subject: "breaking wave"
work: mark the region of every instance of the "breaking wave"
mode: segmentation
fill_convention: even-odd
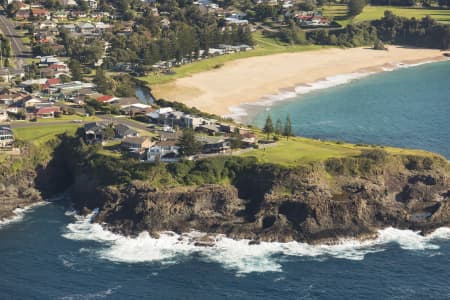
[[[134,263],[157,262],[164,264],[174,264],[190,258],[193,254],[203,261],[219,263],[225,268],[235,271],[239,275],[255,272],[282,272],[282,261],[294,256],[323,260],[334,258],[352,260],[363,260],[367,254],[385,251],[387,244],[396,244],[404,250],[427,251],[435,252],[440,248],[436,242],[440,239],[450,239],[450,228],[444,227],[438,229],[428,236],[423,236],[414,231],[391,228],[380,230],[377,238],[373,240],[360,241],[355,239],[343,240],[339,243],[334,245],[312,245],[296,242],[281,243],[273,242],[266,242],[250,245],[248,240],[234,240],[221,235],[214,236],[210,246],[195,246],[197,240],[207,234],[194,231],[181,235],[170,232],[163,232],[159,238],[153,238],[146,231],[134,238],[126,237],[116,234],[104,229],[100,224],[91,223],[92,215],[85,217],[75,216],[76,221],[68,225],[63,236],[68,239],[96,241],[102,243],[103,247],[95,250],[95,254],[104,259],[116,262]]]
[[[307,94],[315,91],[329,88],[349,83],[355,80],[357,80],[379,72],[371,72],[357,72],[332,76],[326,78],[312,83],[300,85],[292,89],[285,89],[276,94],[271,95],[264,97],[259,101],[252,103],[245,103],[241,105],[229,107],[230,114],[223,117],[232,118],[238,121],[243,121],[248,115],[246,107],[249,106],[262,106],[268,108],[279,102],[294,98],[300,95]],[[414,67],[430,63],[437,62],[432,60],[431,60],[422,62],[408,64],[404,63],[400,63],[388,65],[381,68],[381,71],[388,72],[400,69]]]
[[[49,203],[47,202],[38,202],[33,204],[32,204],[23,208],[18,208],[14,209],[13,214],[15,215],[10,218],[1,220],[0,221],[0,229],[10,224],[16,223],[22,221],[26,213],[30,212],[31,211],[35,208],[39,206],[47,205]]]

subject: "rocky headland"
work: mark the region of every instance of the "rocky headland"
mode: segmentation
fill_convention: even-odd
[[[2,164],[0,186],[0,218],[8,217],[15,208],[31,204],[66,190],[70,196],[74,207],[81,213],[88,213],[97,207],[99,211],[94,220],[111,230],[129,236],[135,236],[146,230],[153,236],[165,231],[183,233],[194,230],[212,234],[222,234],[235,239],[249,239],[256,243],[260,241],[299,241],[311,243],[333,242],[341,238],[370,238],[375,236],[378,229],[389,227],[416,230],[426,234],[439,227],[450,226],[450,163],[438,155],[410,155],[390,154],[379,148],[363,151],[359,156],[333,159],[294,167],[286,167],[273,164],[261,164],[251,157],[220,157],[195,162],[185,161],[173,164],[148,165],[129,158],[113,158],[100,155],[95,147],[85,145],[78,138],[60,137],[52,153],[43,158],[39,152],[30,152],[28,157]]]

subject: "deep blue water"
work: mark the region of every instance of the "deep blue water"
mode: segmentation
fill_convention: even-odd
[[[450,299],[450,229],[443,229],[431,237],[424,238],[413,232],[390,229],[382,231],[377,241],[364,244],[348,243],[338,246],[311,246],[293,243],[288,245],[268,244],[249,246],[242,242],[224,240],[213,249],[199,248],[179,243],[177,237],[156,240],[144,236],[132,240],[114,236],[82,219],[66,213],[68,209],[63,201],[37,207],[26,213],[22,221],[0,226],[0,299]],[[287,102],[271,109],[273,116],[290,112],[297,134],[328,139],[412,147],[432,150],[450,157],[449,97],[450,93],[450,62],[423,66],[373,76],[341,86],[306,95],[293,102]]]
[[[61,204],[48,204],[27,213],[23,221],[0,228],[0,299],[450,299],[450,287],[448,283],[450,276],[450,243],[448,239],[426,241],[414,235],[404,236],[400,234],[391,236],[392,241],[369,248],[379,252],[366,254],[363,260],[352,260],[333,257],[332,255],[304,256],[273,255],[270,259],[280,262],[282,268],[281,272],[257,272],[239,275],[236,269],[227,269],[223,264],[209,261],[198,254],[178,258],[170,264],[155,262],[134,263],[114,262],[100,258],[95,251],[110,247],[108,243],[67,239],[62,236],[68,231],[67,224],[74,222],[73,217],[64,215],[66,208]],[[430,248],[423,250],[403,250],[407,248]]]
[[[357,143],[365,143],[423,149],[439,153],[450,159],[450,61],[428,64],[415,67],[380,73],[346,84],[300,96],[277,104],[270,109],[270,114],[273,119],[281,118],[283,122],[288,112],[291,117],[295,134],[308,137],[332,140],[340,140]],[[267,113],[263,111],[252,122],[261,127],[263,126]]]

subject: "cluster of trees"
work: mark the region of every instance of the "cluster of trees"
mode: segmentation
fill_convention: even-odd
[[[3,35],[0,35],[0,39],[1,47],[0,52],[1,50],[2,59],[0,67],[8,67],[9,65],[9,58],[11,55],[11,47],[10,40],[5,38]]]
[[[68,57],[76,59],[83,64],[92,65],[98,61],[104,55],[105,51],[105,46],[104,42],[100,40],[86,41],[82,38],[74,38],[70,36],[67,32],[62,31],[60,34],[63,46],[64,46],[66,54]]]
[[[231,26],[223,30],[215,24],[202,29],[195,28],[184,23],[182,23],[165,33],[161,38],[153,39],[142,33],[134,33],[128,37],[113,35],[107,36],[107,41],[111,43],[111,52],[107,62],[113,65],[120,62],[141,62],[145,65],[152,65],[159,61],[175,59],[180,62],[182,58],[189,59],[198,58],[201,50],[218,47],[219,44],[228,44],[235,45],[242,44],[253,45],[252,36],[250,30],[247,26]]]
[[[420,20],[414,18],[410,19],[396,16],[390,11],[386,11],[383,18],[379,20],[372,21],[372,25],[376,27],[378,38],[387,43],[407,44],[408,45],[431,48],[448,49],[450,42],[450,25],[446,24],[440,24],[430,17],[427,16]]]
[[[351,17],[355,16],[361,13],[366,5],[367,4],[366,0],[349,0],[348,5],[348,15]]]
[[[450,26],[446,24],[440,24],[428,16],[420,20],[414,18],[410,19],[396,16],[390,11],[386,11],[384,17],[379,20],[354,24],[350,24],[342,30],[330,32],[327,30],[312,31],[307,33],[307,39],[309,43],[324,45],[335,45],[347,47],[355,47],[373,44],[379,40],[385,43],[392,43],[431,48],[448,49],[450,40]]]
[[[270,115],[268,115],[266,119],[265,124],[263,128],[263,132],[267,134],[267,140],[271,134],[275,134],[276,137],[280,136],[284,136],[288,139],[291,136],[293,136],[292,126],[290,116],[288,115],[287,114],[286,119],[284,125],[282,123],[281,119],[277,118],[275,125],[273,123],[272,119]]]

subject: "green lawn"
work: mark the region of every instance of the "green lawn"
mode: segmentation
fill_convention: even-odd
[[[38,146],[43,144],[52,139],[56,135],[64,133],[74,134],[80,125],[81,124],[74,124],[58,125],[54,124],[56,125],[34,126],[19,128],[15,128],[13,129],[16,139],[22,140],[29,141],[33,143]]]
[[[37,123],[48,123],[67,122],[76,120],[80,120],[86,122],[94,122],[100,120],[98,117],[92,116],[89,117],[77,115],[63,115],[63,116],[56,118],[38,118],[36,122]]]
[[[338,143],[330,141],[322,141],[298,137],[287,140],[283,139],[279,141],[274,145],[260,145],[260,149],[254,150],[240,154],[245,157],[253,156],[257,158],[259,162],[266,163],[275,163],[286,166],[296,166],[318,161],[323,161],[329,158],[335,158],[355,156],[359,155],[363,149],[373,149],[373,147],[367,146],[358,146],[353,144],[343,143]],[[400,154],[405,155],[409,154],[422,155],[433,155],[425,151],[395,148],[389,147],[383,147],[383,149],[392,154]]]
[[[353,21],[358,22],[370,20],[379,19],[383,17],[386,10],[390,10],[396,15],[408,18],[414,17],[420,19],[428,15],[434,19],[439,22],[446,23],[450,23],[450,9],[443,9],[431,8],[427,9],[423,8],[399,7],[379,6],[366,6],[361,14],[355,17]]]
[[[296,52],[321,49],[325,46],[311,45],[290,45],[281,43],[273,39],[264,37],[260,32],[255,32],[253,36],[256,44],[255,49],[249,51],[226,55],[219,56],[207,59],[172,69],[176,73],[172,75],[157,74],[159,75],[152,74],[144,77],[139,78],[151,84],[160,84],[169,82],[179,78],[189,76],[196,73],[213,69],[220,66],[226,62],[238,59],[256,56],[261,56],[279,53]]]
[[[450,9],[428,8],[401,7],[385,6],[366,6],[361,14],[353,18],[347,18],[347,5],[335,5],[327,6],[327,5],[323,7],[323,13],[325,16],[332,17],[340,24],[344,26],[353,22],[359,22],[373,20],[383,18],[385,10],[390,10],[396,15],[409,18],[416,17],[414,18],[420,19],[428,15],[439,22],[446,23],[450,23]]]

